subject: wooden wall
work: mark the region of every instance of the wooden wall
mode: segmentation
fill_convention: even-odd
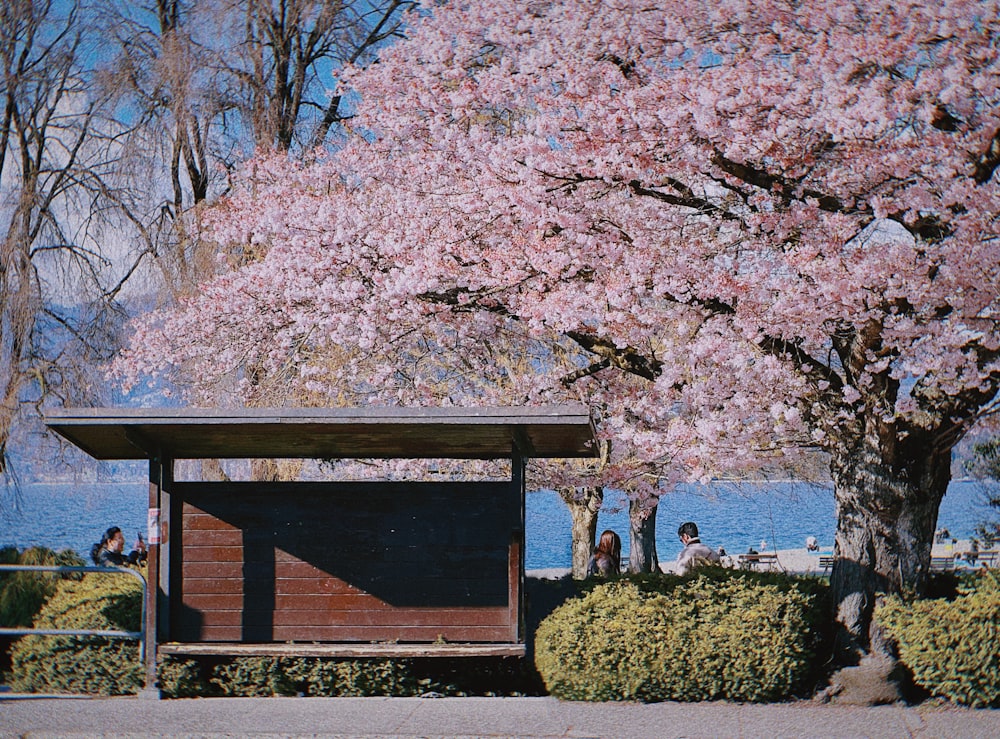
[[[523,496],[516,483],[377,483],[174,483],[171,487],[172,546],[170,552],[170,640],[184,642],[388,641],[519,642],[520,582],[523,565]]]

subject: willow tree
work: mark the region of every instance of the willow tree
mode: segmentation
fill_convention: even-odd
[[[337,139],[340,123],[352,113],[341,95],[331,94],[330,69],[371,61],[376,49],[396,37],[408,0],[160,0],[109,0],[98,5],[109,34],[103,83],[134,124],[129,149],[134,175],[132,185],[147,205],[139,235],[154,254],[170,298],[183,293],[215,271],[215,265],[198,231],[197,212],[229,188],[229,177],[259,148],[300,157]]]
[[[64,400],[79,403],[99,395],[105,383],[96,370],[108,357],[120,311],[114,300],[142,257],[123,247],[113,230],[127,220],[132,203],[118,170],[123,157],[119,138],[124,128],[112,119],[108,98],[102,91],[91,62],[93,34],[76,2],[12,0],[0,4],[0,291],[0,474],[5,470],[9,442],[17,422],[37,405]]]

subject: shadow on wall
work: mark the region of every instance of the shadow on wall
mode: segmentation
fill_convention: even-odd
[[[525,577],[525,634],[526,660],[529,665],[534,665],[534,636],[541,622],[568,599],[581,594],[580,583],[567,576],[556,580],[529,577]]]

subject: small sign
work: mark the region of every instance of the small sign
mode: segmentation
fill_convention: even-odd
[[[160,508],[150,508],[148,511],[147,527],[148,531],[148,544],[160,544]]]

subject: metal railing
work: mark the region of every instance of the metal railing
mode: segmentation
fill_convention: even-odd
[[[92,636],[113,638],[134,639],[139,640],[139,657],[141,665],[145,663],[145,653],[146,599],[147,581],[139,571],[125,567],[69,566],[17,565],[0,564],[0,573],[11,571],[26,571],[51,572],[63,574],[80,573],[128,574],[138,579],[142,587],[142,609],[139,631],[80,629],[36,629],[0,627],[0,635],[20,636],[25,635],[58,636]]]

